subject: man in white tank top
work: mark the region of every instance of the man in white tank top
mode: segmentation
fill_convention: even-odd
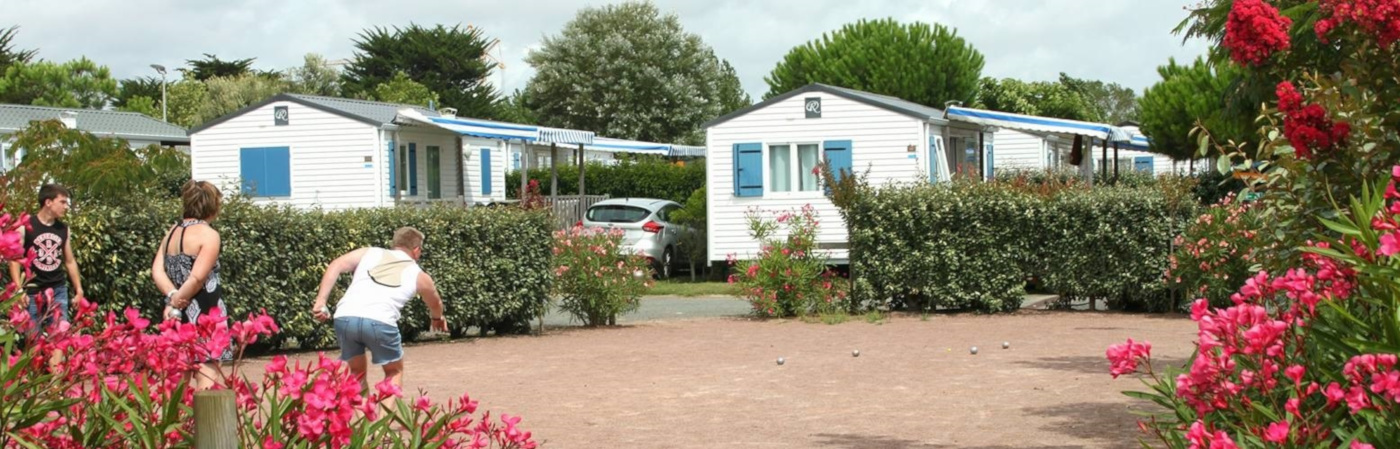
[[[385,378],[401,388],[403,372],[403,352],[400,333],[397,326],[401,310],[415,294],[422,296],[430,312],[430,330],[446,332],[447,328],[442,302],[431,277],[416,264],[422,253],[423,233],[411,227],[403,227],[395,231],[392,250],[373,247],[356,249],[339,257],[330,263],[322,279],[313,308],[314,318],[324,321],[332,318],[327,305],[328,294],[341,274],[352,271],[352,281],[337,306],[333,317],[337,339],[341,347],[341,360],[348,362],[352,373],[360,377],[362,385],[367,389],[365,351],[369,350],[374,364],[383,366]]]

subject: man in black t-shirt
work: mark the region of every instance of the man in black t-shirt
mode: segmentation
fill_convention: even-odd
[[[31,318],[35,324],[34,332],[41,332],[49,326],[68,320],[69,298],[69,285],[65,280],[71,281],[73,297],[84,297],[76,259],[72,254],[70,228],[61,220],[69,209],[71,194],[66,188],[56,184],[46,184],[39,189],[39,210],[32,216],[21,231],[26,254],[33,254],[33,258],[27,267],[18,262],[10,261],[10,274],[12,282],[23,279],[24,297],[22,301],[26,303]]]

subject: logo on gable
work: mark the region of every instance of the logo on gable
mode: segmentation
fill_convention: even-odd
[[[285,126],[289,125],[289,112],[287,106],[276,106],[274,109],[274,122],[275,126]]]
[[[821,118],[822,111],[821,104],[821,97],[810,97],[805,99],[804,104],[805,114],[805,118]]]

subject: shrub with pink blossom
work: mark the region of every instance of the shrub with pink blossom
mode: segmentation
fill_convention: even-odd
[[[580,225],[569,229],[555,232],[553,247],[555,272],[554,291],[560,298],[560,307],[587,326],[614,325],[618,315],[636,310],[640,305],[640,297],[652,285],[650,268],[645,256],[629,251],[623,243],[624,231],[620,229],[585,228]]]
[[[1188,225],[1183,233],[1175,237],[1166,275],[1167,284],[1185,293],[1190,298],[1207,298],[1212,306],[1222,307],[1230,305],[1230,295],[1236,292],[1254,272],[1257,257],[1254,242],[1262,228],[1257,205],[1240,201],[1231,193],[1218,203],[1207,208]]]
[[[797,211],[780,211],[775,219],[754,208],[746,213],[750,234],[761,245],[755,259],[739,261],[734,255],[730,255],[731,274],[727,281],[735,287],[739,296],[749,301],[756,315],[768,317],[785,317],[835,313],[849,310],[845,281],[829,269],[826,256],[817,249],[816,238],[819,227],[818,212],[809,204]],[[779,226],[785,227],[785,235],[779,235]]]

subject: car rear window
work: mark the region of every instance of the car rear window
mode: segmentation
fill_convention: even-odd
[[[589,208],[586,215],[587,220],[595,222],[620,223],[631,223],[638,222],[650,215],[650,211],[640,207],[620,205],[603,205]]]

